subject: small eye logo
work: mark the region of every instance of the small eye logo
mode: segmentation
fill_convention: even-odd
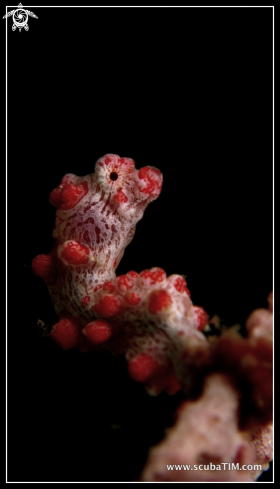
[[[37,19],[39,18],[32,12],[28,10],[21,8],[23,7],[21,3],[19,3],[18,8],[9,12],[8,13],[8,14],[3,17],[4,19],[9,17],[13,14],[13,21],[12,30],[15,31],[17,27],[21,33],[21,31],[22,27],[23,28],[27,31],[29,30],[28,22],[28,18],[29,16]]]

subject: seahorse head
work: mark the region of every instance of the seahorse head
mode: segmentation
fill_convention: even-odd
[[[137,170],[133,160],[129,158],[123,158],[113,154],[108,154],[97,160],[95,167],[95,172],[84,177],[78,177],[72,174],[65,175],[61,183],[50,195],[50,201],[57,209],[56,225],[53,234],[58,244],[58,256],[69,265],[69,256],[76,253],[79,248],[82,255],[81,261],[86,261],[91,259],[114,270],[121,259],[125,248],[134,235],[136,223],[142,218],[144,210],[151,201],[157,198],[160,193],[162,185],[162,173],[157,169],[150,166]]]
[[[153,167],[145,167],[139,170],[135,170],[135,164],[133,160],[129,158],[121,158],[117,155],[111,154],[107,154],[101,158],[96,162],[95,171],[96,181],[104,193],[104,200],[108,199],[111,206],[116,209],[119,214],[127,217],[145,209],[148,203],[157,198],[161,190],[162,184],[162,175],[160,171]]]

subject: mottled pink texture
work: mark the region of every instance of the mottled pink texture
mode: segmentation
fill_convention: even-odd
[[[246,338],[240,336],[234,328],[230,328],[212,343],[203,379],[202,390],[198,398],[186,401],[177,409],[175,425],[169,429],[167,435],[161,443],[150,450],[147,462],[141,477],[141,481],[227,482],[251,482],[263,471],[268,468],[268,463],[273,457],[272,401],[272,339],[273,321],[270,295],[269,300],[270,310],[260,309],[253,312],[247,320],[246,327],[248,334]],[[233,469],[232,464],[239,465],[240,470]],[[211,463],[215,465],[219,469],[211,470]],[[173,466],[173,470],[168,470],[167,466]],[[190,470],[183,469],[188,465]]]
[[[167,277],[163,268],[155,267],[138,273],[132,270],[117,277],[115,272],[126,247],[134,236],[135,228],[148,204],[159,196],[162,185],[162,175],[158,169],[148,166],[136,171],[133,159],[107,154],[96,162],[95,173],[81,178],[67,173],[58,187],[51,192],[50,201],[57,209],[55,227],[53,231],[54,244],[50,254],[37,256],[32,263],[34,273],[45,280],[58,318],[50,333],[54,341],[65,350],[76,348],[83,352],[96,349],[117,354],[124,354],[128,362],[128,372],[133,380],[143,383],[149,394],[156,395],[163,391],[173,394],[183,388],[188,399],[177,412],[177,422],[160,445],[152,450],[142,476],[142,481],[250,481],[258,475],[258,470],[240,472],[235,470],[218,472],[184,471],[167,471],[166,464],[229,463],[251,464],[260,463],[266,466],[272,455],[272,295],[268,297],[269,309],[254,310],[246,322],[247,337],[242,337],[235,328],[229,328],[219,336],[202,333],[209,329],[209,318],[203,308],[193,305],[184,277],[176,274]],[[219,329],[219,318],[214,317],[212,322]]]
[[[216,373],[207,377],[202,394],[197,401],[188,401],[181,407],[175,427],[170,429],[164,441],[150,451],[148,462],[142,474],[142,481],[199,481],[203,482],[222,481],[252,481],[251,472],[230,470],[222,463],[230,463],[250,464],[256,462],[256,457],[253,448],[249,446],[247,436],[238,429],[239,394],[226,375]],[[167,465],[190,465],[191,470],[168,470]],[[220,466],[220,470],[210,470],[210,463]],[[195,466],[203,470],[195,470]]]
[[[50,202],[57,207],[55,227],[53,231],[54,243],[53,249],[49,255],[40,255],[33,260],[33,271],[46,280],[55,310],[60,320],[53,328],[51,336],[64,349],[76,347],[82,351],[96,348],[114,353],[124,353],[129,364],[128,371],[135,380],[142,381],[151,394],[157,394],[164,390],[171,394],[180,389],[182,385],[188,386],[188,364],[181,361],[190,347],[199,351],[208,349],[205,336],[200,332],[208,322],[208,316],[202,308],[193,306],[184,278],[175,274],[167,277],[163,269],[157,267],[138,273],[131,271],[116,278],[115,270],[123,256],[124,250],[134,236],[136,223],[140,220],[147,205],[159,196],[162,185],[162,175],[155,167],[146,167],[136,170],[132,159],[110,154],[98,159],[94,173],[82,178],[71,174],[66,175],[59,186],[50,193]],[[100,318],[106,321],[101,334],[100,325],[91,323]],[[146,374],[142,374],[144,364]]]

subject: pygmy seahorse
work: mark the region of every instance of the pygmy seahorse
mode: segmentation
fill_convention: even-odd
[[[150,394],[157,394],[163,390],[171,394],[188,385],[185,368],[188,363],[188,352],[193,362],[193,352],[207,351],[208,343],[201,331],[208,322],[208,317],[203,309],[192,304],[186,282],[182,276],[175,274],[168,277],[162,268],[156,267],[139,273],[132,271],[116,277],[115,271],[123,255],[125,248],[133,238],[136,226],[148,204],[159,196],[162,186],[162,173],[150,165],[137,170],[133,160],[109,153],[96,161],[95,172],[84,177],[68,174],[64,176],[61,183],[50,195],[50,203],[57,208],[55,227],[53,231],[54,245],[49,255],[39,255],[31,262],[34,273],[45,280],[59,321],[52,327],[51,336],[64,350],[76,347],[81,351],[97,349],[111,352],[115,354],[124,353],[128,362],[128,370],[131,377],[144,385]]]

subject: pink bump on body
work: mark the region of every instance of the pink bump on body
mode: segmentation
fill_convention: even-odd
[[[51,204],[55,206],[59,211],[65,210],[69,210],[75,207],[78,202],[87,194],[88,188],[87,182],[83,182],[79,185],[75,185],[65,182],[63,185],[63,180],[61,184],[58,188],[52,191],[49,198]]]
[[[143,353],[138,356],[128,363],[128,371],[131,378],[136,381],[144,383],[152,376],[158,372],[160,368],[160,364],[156,359],[149,355]]]
[[[55,324],[51,332],[51,336],[54,340],[62,349],[67,350],[71,349],[78,345],[79,339],[79,324],[77,320],[71,317],[67,318],[62,318],[59,322]]]
[[[172,304],[172,300],[168,292],[164,290],[157,290],[151,293],[149,300],[149,311],[151,314],[155,314],[158,312],[166,309]]]
[[[43,254],[39,255],[32,260],[32,265],[31,263],[32,269],[34,274],[41,278],[43,278],[48,286],[54,285],[56,282],[56,277],[57,275],[55,266],[54,261],[54,257],[52,253],[46,255]]]
[[[68,265],[86,265],[89,261],[89,256],[90,250],[85,246],[81,244],[74,241],[69,241],[58,247],[58,256]]]
[[[194,310],[197,322],[197,328],[199,331],[203,330],[208,323],[209,322],[209,318],[206,312],[203,308],[198,306],[194,306]]]
[[[109,339],[112,335],[112,329],[111,325],[107,322],[103,320],[95,320],[94,322],[88,323],[83,331],[83,332],[86,337],[88,341],[94,345],[97,345],[103,343]]]

